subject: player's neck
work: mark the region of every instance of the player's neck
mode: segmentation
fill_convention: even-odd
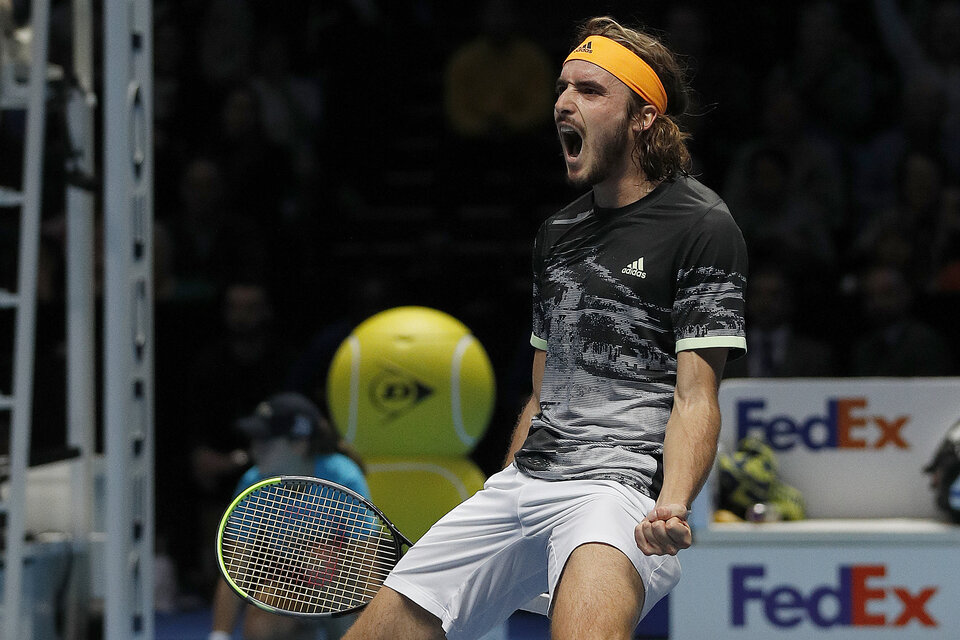
[[[652,181],[647,179],[646,175],[642,172],[632,171],[625,175],[611,178],[603,182],[593,186],[594,203],[601,208],[610,209],[620,208],[635,203],[653,191],[658,185],[660,181]]]

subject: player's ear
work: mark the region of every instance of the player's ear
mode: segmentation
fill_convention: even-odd
[[[652,126],[657,116],[656,108],[651,105],[644,105],[632,120],[632,126],[635,134],[638,134]]]

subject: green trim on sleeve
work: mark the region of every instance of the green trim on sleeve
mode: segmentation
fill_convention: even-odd
[[[745,337],[741,336],[709,336],[703,337],[684,338],[676,341],[676,352],[706,348],[722,348],[724,347],[746,351],[747,345]]]
[[[545,351],[547,350],[548,345],[547,341],[539,337],[532,333],[530,340],[530,344],[537,349]]]

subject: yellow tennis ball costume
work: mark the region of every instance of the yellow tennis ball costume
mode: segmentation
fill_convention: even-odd
[[[495,390],[493,369],[484,349],[465,325],[447,314],[430,308],[410,306],[387,310],[375,315],[359,325],[337,350],[330,367],[327,384],[327,397],[332,418],[345,439],[364,455],[461,455],[472,449],[487,427],[494,405]]]

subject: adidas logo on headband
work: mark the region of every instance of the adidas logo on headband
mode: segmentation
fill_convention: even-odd
[[[577,48],[571,53],[593,53],[592,48],[592,41],[587,41]]]

